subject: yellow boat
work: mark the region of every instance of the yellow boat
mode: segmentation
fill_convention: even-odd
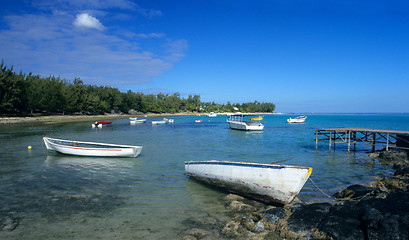
[[[263,120],[263,116],[258,116],[260,117],[250,118],[251,121],[259,121]]]

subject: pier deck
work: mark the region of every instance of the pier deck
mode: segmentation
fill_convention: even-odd
[[[318,147],[318,141],[329,141],[329,150],[330,152],[333,144],[335,149],[335,143],[348,143],[348,151],[352,150],[351,149],[351,143],[355,151],[356,149],[356,144],[363,144],[372,146],[372,151],[375,151],[375,146],[381,146],[386,148],[387,151],[390,148],[396,148],[409,150],[409,131],[383,130],[372,129],[364,128],[330,128],[326,129],[316,129],[315,136],[316,134],[316,150]]]

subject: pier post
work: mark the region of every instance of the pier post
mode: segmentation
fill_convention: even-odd
[[[348,131],[348,152],[350,152],[350,141],[351,135],[351,131]]]
[[[316,151],[318,147],[317,148],[318,144],[318,131],[317,129],[315,135],[316,133]]]
[[[388,152],[389,144],[389,133],[387,133],[387,142],[386,149]]]
[[[372,152],[376,151],[375,150],[375,146],[376,140],[375,141],[376,133],[372,133]]]
[[[356,132],[353,133],[354,147],[354,151],[356,151]]]
[[[329,141],[329,152],[331,152],[332,140],[332,132],[328,135],[330,136]]]

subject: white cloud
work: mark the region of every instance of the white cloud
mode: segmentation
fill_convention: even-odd
[[[142,34],[137,34],[137,37],[142,38],[161,38],[165,36],[165,34],[163,33],[148,33],[150,34],[140,33]]]
[[[99,30],[103,30],[105,28],[98,19],[86,13],[82,13],[77,15],[76,18],[73,23],[74,25],[75,26],[79,28],[91,28]]]
[[[113,33],[111,29],[104,31],[75,31],[72,25],[75,21],[81,27],[101,29],[102,25],[98,26],[99,21],[92,21],[89,14],[83,19],[67,11],[61,12],[56,11],[51,14],[40,14],[10,15],[3,17],[6,27],[0,30],[0,52],[5,61],[5,65],[13,65],[17,71],[21,70],[26,73],[30,72],[44,76],[54,75],[69,80],[79,77],[87,84],[103,85],[116,87],[150,83],[153,78],[159,76],[173,67],[173,63],[180,60],[187,48],[187,41],[165,38],[166,33],[151,33],[139,35],[140,33],[131,32],[129,28],[121,27]]]

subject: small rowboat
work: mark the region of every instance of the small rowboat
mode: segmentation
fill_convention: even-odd
[[[102,128],[103,125],[107,125],[113,123],[110,121],[97,121],[93,123],[92,124],[92,128],[99,127],[97,128]]]
[[[138,124],[146,122],[146,119],[137,119],[136,117],[134,118],[129,118],[130,122],[131,125]]]
[[[307,116],[298,116],[300,117],[293,118],[289,117],[291,118],[287,119],[287,122],[290,123],[304,123],[307,118]]]
[[[138,146],[122,145],[101,143],[66,140],[51,138],[47,137],[43,137],[43,141],[46,147],[50,151],[56,151],[65,154],[81,156],[86,156],[109,157],[137,157],[142,150],[142,146]]]
[[[204,121],[201,119],[195,120],[196,123],[199,123]]]
[[[312,168],[296,166],[271,164],[251,163],[242,162],[222,161],[213,160],[209,161],[191,161],[185,162],[185,170],[187,175],[201,181],[227,189],[229,191],[257,200],[268,203],[288,204],[291,203],[302,188],[312,172]]]
[[[167,124],[168,122],[164,120],[160,120],[156,121],[152,121],[152,125],[158,125],[163,124]]]
[[[257,116],[259,117],[250,118],[251,121],[262,121],[263,120],[263,116]]]

